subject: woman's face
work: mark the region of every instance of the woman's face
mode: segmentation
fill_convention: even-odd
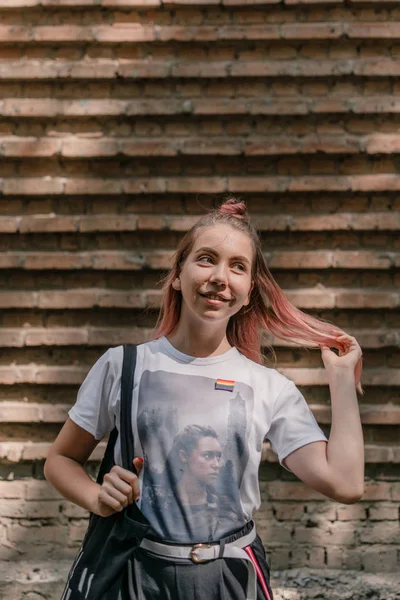
[[[241,307],[249,305],[252,286],[252,267],[254,251],[250,238],[244,233],[226,224],[219,224],[200,230],[191,251],[182,267],[179,276],[179,281],[175,280],[173,287],[182,291],[182,309],[181,316],[190,315],[199,318],[204,321],[224,321],[228,323],[230,317],[239,311]]]
[[[196,446],[188,456],[184,450],[180,450],[180,457],[182,461],[186,466],[189,472],[203,485],[215,485],[219,473],[221,458],[221,447],[218,439],[210,436],[201,437]]]

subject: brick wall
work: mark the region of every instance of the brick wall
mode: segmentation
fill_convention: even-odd
[[[0,0],[0,282],[0,421],[0,560],[73,559],[86,527],[86,512],[61,498],[42,477],[46,451],[59,430],[88,369],[109,346],[149,339],[159,301],[158,282],[182,233],[226,191],[239,193],[246,201],[262,237],[267,260],[276,279],[296,305],[355,334],[363,347],[365,396],[359,399],[366,445],[366,491],[363,500],[351,506],[330,502],[282,470],[268,446],[260,473],[264,503],[257,522],[275,569],[302,566],[396,572],[400,565],[399,520],[400,492],[400,382],[399,203],[400,103],[400,9],[394,0],[174,0]],[[279,370],[294,380],[306,397],[325,432],[330,431],[329,395],[320,352],[305,351],[266,337],[266,342],[275,342]],[[86,468],[94,476],[105,443],[97,448]]]

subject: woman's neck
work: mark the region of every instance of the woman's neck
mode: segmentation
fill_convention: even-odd
[[[207,500],[207,493],[205,485],[200,485],[198,481],[193,477],[190,474],[184,473],[181,479],[177,485],[178,494],[182,504],[187,505],[196,505],[205,504]]]
[[[218,334],[208,335],[195,330],[189,331],[186,330],[178,324],[177,328],[167,337],[168,341],[179,351],[190,356],[201,357],[208,357],[220,355],[228,351],[231,347],[226,336],[226,331],[220,332]]]

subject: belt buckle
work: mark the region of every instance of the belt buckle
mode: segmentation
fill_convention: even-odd
[[[210,544],[199,543],[194,545],[193,546],[190,551],[190,558],[195,564],[206,562],[210,560],[211,559],[203,559],[196,555],[196,550],[201,549],[207,549],[212,547],[212,545]]]

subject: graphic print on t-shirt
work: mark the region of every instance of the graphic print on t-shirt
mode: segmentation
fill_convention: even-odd
[[[150,522],[156,534],[164,539],[179,542],[201,542],[217,540],[242,527],[246,523],[239,495],[244,471],[249,459],[248,438],[254,404],[252,388],[240,382],[234,382],[233,389],[218,389],[215,379],[199,376],[177,374],[159,370],[143,372],[140,382],[138,400],[137,424],[140,443],[143,451],[144,464],[141,499],[141,509]]]

